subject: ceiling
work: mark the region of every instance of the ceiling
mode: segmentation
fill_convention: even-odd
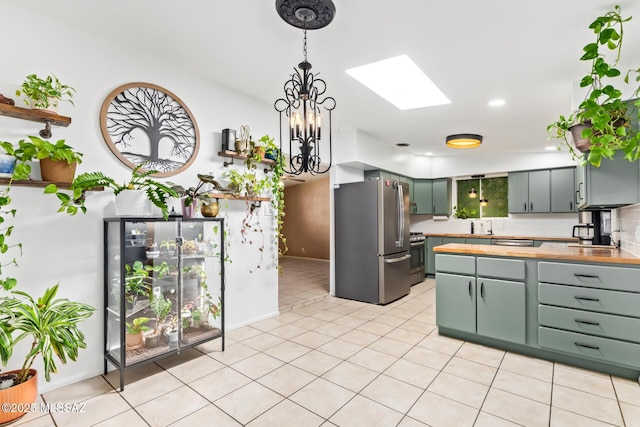
[[[334,0],[337,12],[334,21],[326,28],[308,32],[308,59],[328,84],[328,94],[336,98],[337,106],[333,114],[334,128],[357,128],[391,144],[406,143],[413,154],[454,155],[471,153],[445,148],[445,136],[455,133],[478,133],[484,136],[484,144],[473,152],[540,152],[547,144],[546,126],[559,115],[570,113],[574,88],[589,66],[578,59],[583,46],[593,40],[587,24],[617,3],[622,5],[623,15],[635,17],[625,28],[626,69],[640,64],[640,0],[539,0],[531,1],[501,0]],[[275,0],[191,0],[180,2],[173,0],[111,0],[107,1],[47,0],[8,0],[16,5],[48,16],[102,37],[182,64],[191,71],[270,104],[282,96],[282,87],[292,70],[302,59],[302,31],[283,22],[275,11]],[[372,93],[348,75],[345,69],[407,53],[452,102],[447,105],[402,111]],[[496,97],[507,100],[503,107],[489,107],[488,102]]]

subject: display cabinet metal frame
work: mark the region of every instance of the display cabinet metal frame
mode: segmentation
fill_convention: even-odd
[[[106,375],[109,363],[119,370],[120,380],[120,391],[125,389],[124,371],[132,366],[153,361],[220,337],[222,352],[225,346],[225,265],[224,218],[186,218],[178,217],[160,218],[130,217],[104,218],[104,371]],[[161,342],[154,348],[126,346],[126,323],[133,324],[133,319],[142,317],[156,321],[155,336]],[[137,301],[127,301],[127,284],[131,285],[131,279],[143,281],[147,294]],[[154,315],[151,305],[154,298],[170,300],[171,314],[162,317]],[[177,330],[177,339],[169,340],[169,334],[157,334],[167,319],[171,330]],[[199,275],[190,281],[187,276],[191,270],[197,270]],[[202,323],[196,323],[196,312],[207,320]]]

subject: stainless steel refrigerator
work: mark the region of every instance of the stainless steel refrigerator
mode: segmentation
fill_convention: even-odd
[[[402,183],[395,180],[374,179],[368,181],[336,185],[334,189],[335,247],[335,296],[378,304],[386,304],[407,295],[410,290],[409,196],[407,183]]]

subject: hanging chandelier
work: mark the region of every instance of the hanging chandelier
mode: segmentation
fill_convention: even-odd
[[[284,85],[284,97],[276,100],[274,107],[279,112],[280,122],[280,152],[283,153],[283,127],[283,114],[286,119],[288,136],[289,154],[288,164],[285,168],[285,172],[296,175],[306,172],[315,175],[325,173],[330,169],[332,162],[331,112],[336,106],[335,98],[325,95],[326,83],[315,74],[311,73],[312,66],[307,60],[307,30],[323,28],[331,22],[335,14],[335,6],[331,0],[276,0],[276,8],[281,18],[292,26],[303,29],[303,51],[304,59]],[[324,136],[325,145],[325,149],[321,151],[321,140]],[[328,153],[328,157],[321,158]]]

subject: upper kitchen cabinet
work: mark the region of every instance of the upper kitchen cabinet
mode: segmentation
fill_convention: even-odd
[[[640,203],[640,170],[638,162],[629,162],[620,154],[611,159],[603,159],[599,168],[589,164],[578,167],[576,171],[576,202],[579,210],[595,210],[607,208],[613,208]]]
[[[551,211],[551,199],[550,170],[537,170],[533,171],[509,172],[508,177],[508,185],[509,213],[547,213]]]
[[[576,204],[575,199],[576,195],[575,190],[575,167],[571,167],[567,168],[551,169],[551,212],[555,212],[559,213],[566,212],[568,213],[576,211]]]
[[[432,182],[433,194],[432,192],[433,202],[433,215],[444,215],[451,216],[451,201],[452,181],[448,178],[443,178],[441,179],[434,179]]]
[[[432,180],[420,179],[415,179],[413,186],[413,202],[415,207],[413,214],[433,214],[433,184]]]

